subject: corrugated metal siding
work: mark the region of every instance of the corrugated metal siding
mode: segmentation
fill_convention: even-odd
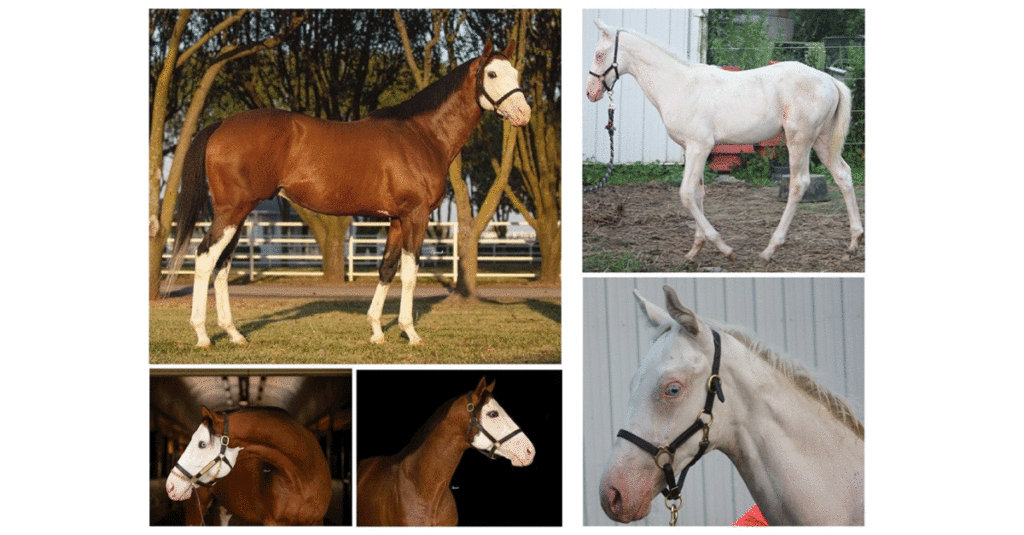
[[[663,284],[668,284],[676,290],[682,304],[694,310],[699,316],[747,330],[778,352],[805,365],[823,386],[844,397],[863,419],[864,393],[864,281],[860,278],[585,278],[583,282],[584,311],[584,505],[584,525],[615,525],[601,510],[598,492],[599,481],[627,407],[630,380],[650,346],[654,332],[640,312],[632,293],[635,287],[646,299],[664,308]],[[683,492],[683,506],[679,519],[679,525],[730,525],[755,503],[735,468],[723,454],[713,451],[690,471]],[[658,497],[642,525],[667,526],[668,512]]]
[[[586,78],[593,61],[593,52],[600,34],[593,21],[597,18],[610,26],[634,30],[668,46],[691,62],[700,63],[700,9],[680,9],[671,10],[657,9],[639,10],[631,9],[583,10],[582,47],[582,75]],[[614,87],[614,98],[616,106],[615,163],[646,162],[683,162],[683,149],[668,137],[658,112],[645,97],[632,76],[624,76]],[[607,131],[603,128],[607,123],[608,97],[594,104],[583,96],[583,125],[582,136],[583,158],[606,163],[609,157],[609,145]]]

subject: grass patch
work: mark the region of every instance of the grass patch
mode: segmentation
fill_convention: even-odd
[[[370,329],[366,319],[368,301],[340,301],[305,299],[232,298],[232,309],[236,326],[250,342],[243,346],[233,346],[216,323],[216,312],[210,306],[207,329],[215,346],[205,349],[195,349],[195,335],[188,322],[191,296],[150,302],[150,364],[318,364],[559,363],[561,353],[560,300],[515,299],[460,303],[446,302],[441,297],[417,299],[414,304],[416,328],[426,345],[411,348],[397,324],[398,302],[386,303],[383,318],[386,344],[376,345],[369,343]]]
[[[657,181],[680,185],[684,166],[676,163],[656,162],[650,163],[636,163],[615,165],[607,184],[631,184]],[[744,164],[729,174],[756,186],[774,186],[778,184],[770,178],[770,170],[766,159],[756,154],[744,154],[743,158]],[[582,175],[584,188],[598,184],[607,171],[607,165],[588,160],[583,162]],[[865,170],[863,166],[851,168],[854,186],[864,186]],[[834,181],[825,166],[812,162],[811,173],[825,175],[830,183],[834,185]],[[706,164],[704,172],[705,182],[713,182],[719,173],[713,171]]]
[[[616,253],[599,252],[589,255],[585,255],[583,262],[583,271],[588,272],[634,272],[643,271],[645,263],[640,254],[633,252],[624,252]]]

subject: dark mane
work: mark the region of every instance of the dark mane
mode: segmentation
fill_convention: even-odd
[[[370,113],[367,117],[381,119],[407,119],[424,112],[434,110],[447,100],[457,89],[468,74],[470,67],[477,58],[475,58],[456,67],[448,74],[428,86],[407,100],[392,107],[382,108]]]

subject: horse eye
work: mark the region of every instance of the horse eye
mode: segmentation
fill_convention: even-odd
[[[200,449],[204,449],[206,446],[206,442],[204,441],[200,441],[198,444],[198,445]]]
[[[496,410],[492,410],[487,413],[487,416],[491,418],[495,418],[498,416],[498,412]]]
[[[489,78],[493,79],[497,77],[497,76],[496,72],[492,71],[491,71],[487,73]]]
[[[682,393],[682,387],[677,383],[671,383],[665,388],[664,392],[666,396],[671,397],[676,397]]]

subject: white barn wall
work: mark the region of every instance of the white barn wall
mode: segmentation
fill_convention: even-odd
[[[700,63],[700,9],[649,9],[645,10],[627,9],[582,10],[582,74],[586,83],[599,33],[593,21],[597,18],[612,27],[623,27],[649,36],[672,49],[691,62]],[[615,117],[615,163],[648,162],[657,161],[683,163],[683,149],[668,137],[658,112],[646,99],[632,76],[625,76],[614,85]],[[608,96],[594,104],[581,94],[583,126],[582,135],[583,158],[606,164],[609,157],[608,134],[604,127],[607,123]]]
[[[862,278],[603,278],[585,277],[583,283],[584,315],[584,420],[583,431],[584,525],[615,525],[601,510],[597,487],[617,432],[623,423],[632,376],[651,344],[654,330],[640,313],[632,293],[635,288],[650,301],[664,308],[663,284],[672,285],[684,305],[694,310],[699,316],[747,330],[777,352],[806,366],[823,386],[845,398],[863,420],[864,392],[864,282]],[[730,525],[755,504],[732,463],[720,452],[712,452],[691,469],[683,490],[683,505],[679,518],[679,525]],[[652,513],[640,525],[667,526],[668,513],[659,496],[652,505]]]

